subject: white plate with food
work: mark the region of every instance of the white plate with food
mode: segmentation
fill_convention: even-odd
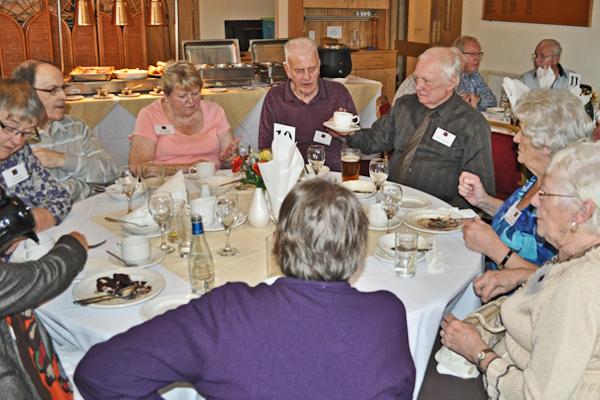
[[[121,201],[127,201],[127,195],[123,194],[121,184],[116,183],[106,187],[105,192],[111,199]],[[144,194],[143,186],[139,183],[134,193],[132,198],[135,199],[139,197]]]
[[[331,120],[323,122],[323,125],[328,128],[334,131],[342,133],[349,133],[357,131],[361,129],[363,129],[358,125],[354,124],[349,127],[346,128],[335,126]]]
[[[211,224],[203,226],[205,232],[213,232],[222,231],[225,229],[221,223],[218,219],[219,218],[215,218],[212,222]],[[247,215],[242,213],[239,213],[235,223],[233,224],[232,229],[237,227],[240,226],[245,223],[247,219]]]
[[[395,237],[395,233],[391,233],[379,237],[377,244],[377,248],[388,258],[393,261],[394,257]],[[433,243],[433,239],[430,235],[420,234],[418,236],[418,250],[417,261],[424,259],[425,255],[432,247]]]
[[[100,95],[96,94],[92,96],[94,99],[107,100],[111,99],[115,96],[114,95],[109,93],[109,94],[104,95]]]
[[[164,295],[156,298],[148,302],[141,307],[140,312],[141,316],[147,320],[155,317],[180,306],[188,303],[192,300],[199,298],[199,296],[191,293],[177,293],[179,294]]]
[[[66,97],[66,101],[76,101],[84,99],[84,96],[82,95],[69,95]]]
[[[116,290],[120,287],[136,284],[136,293],[132,297],[124,298],[115,297],[95,303],[88,304],[89,307],[106,308],[117,308],[135,305],[146,301],[158,295],[164,288],[166,283],[162,275],[154,271],[145,269],[135,268],[118,268],[105,271],[86,277],[75,286],[72,293],[74,300],[80,300],[102,295]],[[101,291],[97,290],[100,285]]]
[[[341,185],[353,192],[358,199],[370,199],[376,195],[376,187],[371,181],[363,180],[351,180],[347,181],[343,181]]]
[[[125,98],[133,98],[141,96],[141,93],[137,92],[134,92],[130,94],[125,94],[121,93],[117,95],[120,97]]]
[[[427,208],[431,206],[431,201],[425,197],[413,195],[403,195],[401,202],[401,208],[405,210],[412,210],[423,209]]]
[[[158,249],[153,248],[151,251],[151,257],[145,261],[138,263],[134,265],[127,266],[127,268],[148,268],[157,264],[163,261],[167,254]],[[109,255],[108,260],[119,267],[125,267],[124,263],[111,255]],[[114,249],[112,252],[119,255],[120,251],[118,249]]]
[[[115,69],[114,74],[117,79],[132,80],[143,79],[148,77],[148,70],[134,69],[119,69],[121,70],[116,70]]]
[[[451,213],[447,211],[435,210],[432,209],[428,210],[418,210],[407,213],[404,217],[404,222],[408,227],[421,232],[436,234],[447,234],[461,231],[464,221],[463,217],[453,218]]]

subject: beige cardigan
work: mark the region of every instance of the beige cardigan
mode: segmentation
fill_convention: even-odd
[[[485,376],[488,395],[493,399],[517,400],[522,399],[556,400],[563,399],[600,399],[600,248],[596,248],[582,257],[562,263],[548,264],[539,269],[528,281],[526,285],[505,301],[500,312],[507,331],[505,338],[494,348],[501,357],[491,362]]]

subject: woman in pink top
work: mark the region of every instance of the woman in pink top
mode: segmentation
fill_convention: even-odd
[[[134,131],[131,137],[131,146],[128,163],[135,166],[148,162],[173,165],[191,165],[200,161],[210,161],[218,165],[231,157],[237,144],[232,135],[223,108],[218,104],[208,101],[201,100],[202,79],[194,66],[186,61],[178,61],[167,66],[163,73],[164,97],[143,108],[138,115]]]

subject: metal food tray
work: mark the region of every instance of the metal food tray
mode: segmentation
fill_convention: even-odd
[[[240,49],[238,39],[225,39],[221,40],[197,40],[183,41],[183,49],[186,59],[194,64],[231,64],[240,63],[241,59],[240,54]]]
[[[288,39],[254,39],[249,42],[249,46],[253,63],[275,62],[279,63],[283,63],[285,60],[284,46]]]
[[[244,86],[249,86],[254,78],[256,71],[256,67],[249,64],[245,64],[242,66],[238,66],[198,68],[203,82],[204,87],[221,87]]]
[[[70,74],[72,80],[75,81],[85,82],[96,81],[107,81],[111,79],[112,73],[106,73],[104,74]]]

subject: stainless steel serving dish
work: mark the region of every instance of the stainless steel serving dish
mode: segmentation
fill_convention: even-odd
[[[252,62],[257,64],[267,62],[283,63],[285,60],[284,46],[288,39],[254,39],[249,42],[250,53],[251,51]]]
[[[152,91],[155,86],[162,86],[162,79],[152,78],[145,78],[147,79],[134,80],[136,81],[115,79],[108,81],[87,81],[73,82],[75,81],[68,82],[69,87],[68,92],[69,95],[74,95],[78,94],[85,95],[92,95],[97,93],[97,89],[104,88],[108,89],[108,93],[120,93],[122,89],[130,87],[137,86],[133,89],[133,92],[147,92]]]
[[[183,51],[187,60],[194,64],[210,64],[214,65],[221,64],[233,64],[241,62],[239,43],[237,39],[223,39],[221,40],[195,40],[183,41]]]
[[[255,77],[256,69],[255,65],[240,63],[233,64],[224,64],[210,65],[204,64],[196,66],[200,73],[204,87],[223,87],[244,86],[248,86],[252,85],[252,81]]]

